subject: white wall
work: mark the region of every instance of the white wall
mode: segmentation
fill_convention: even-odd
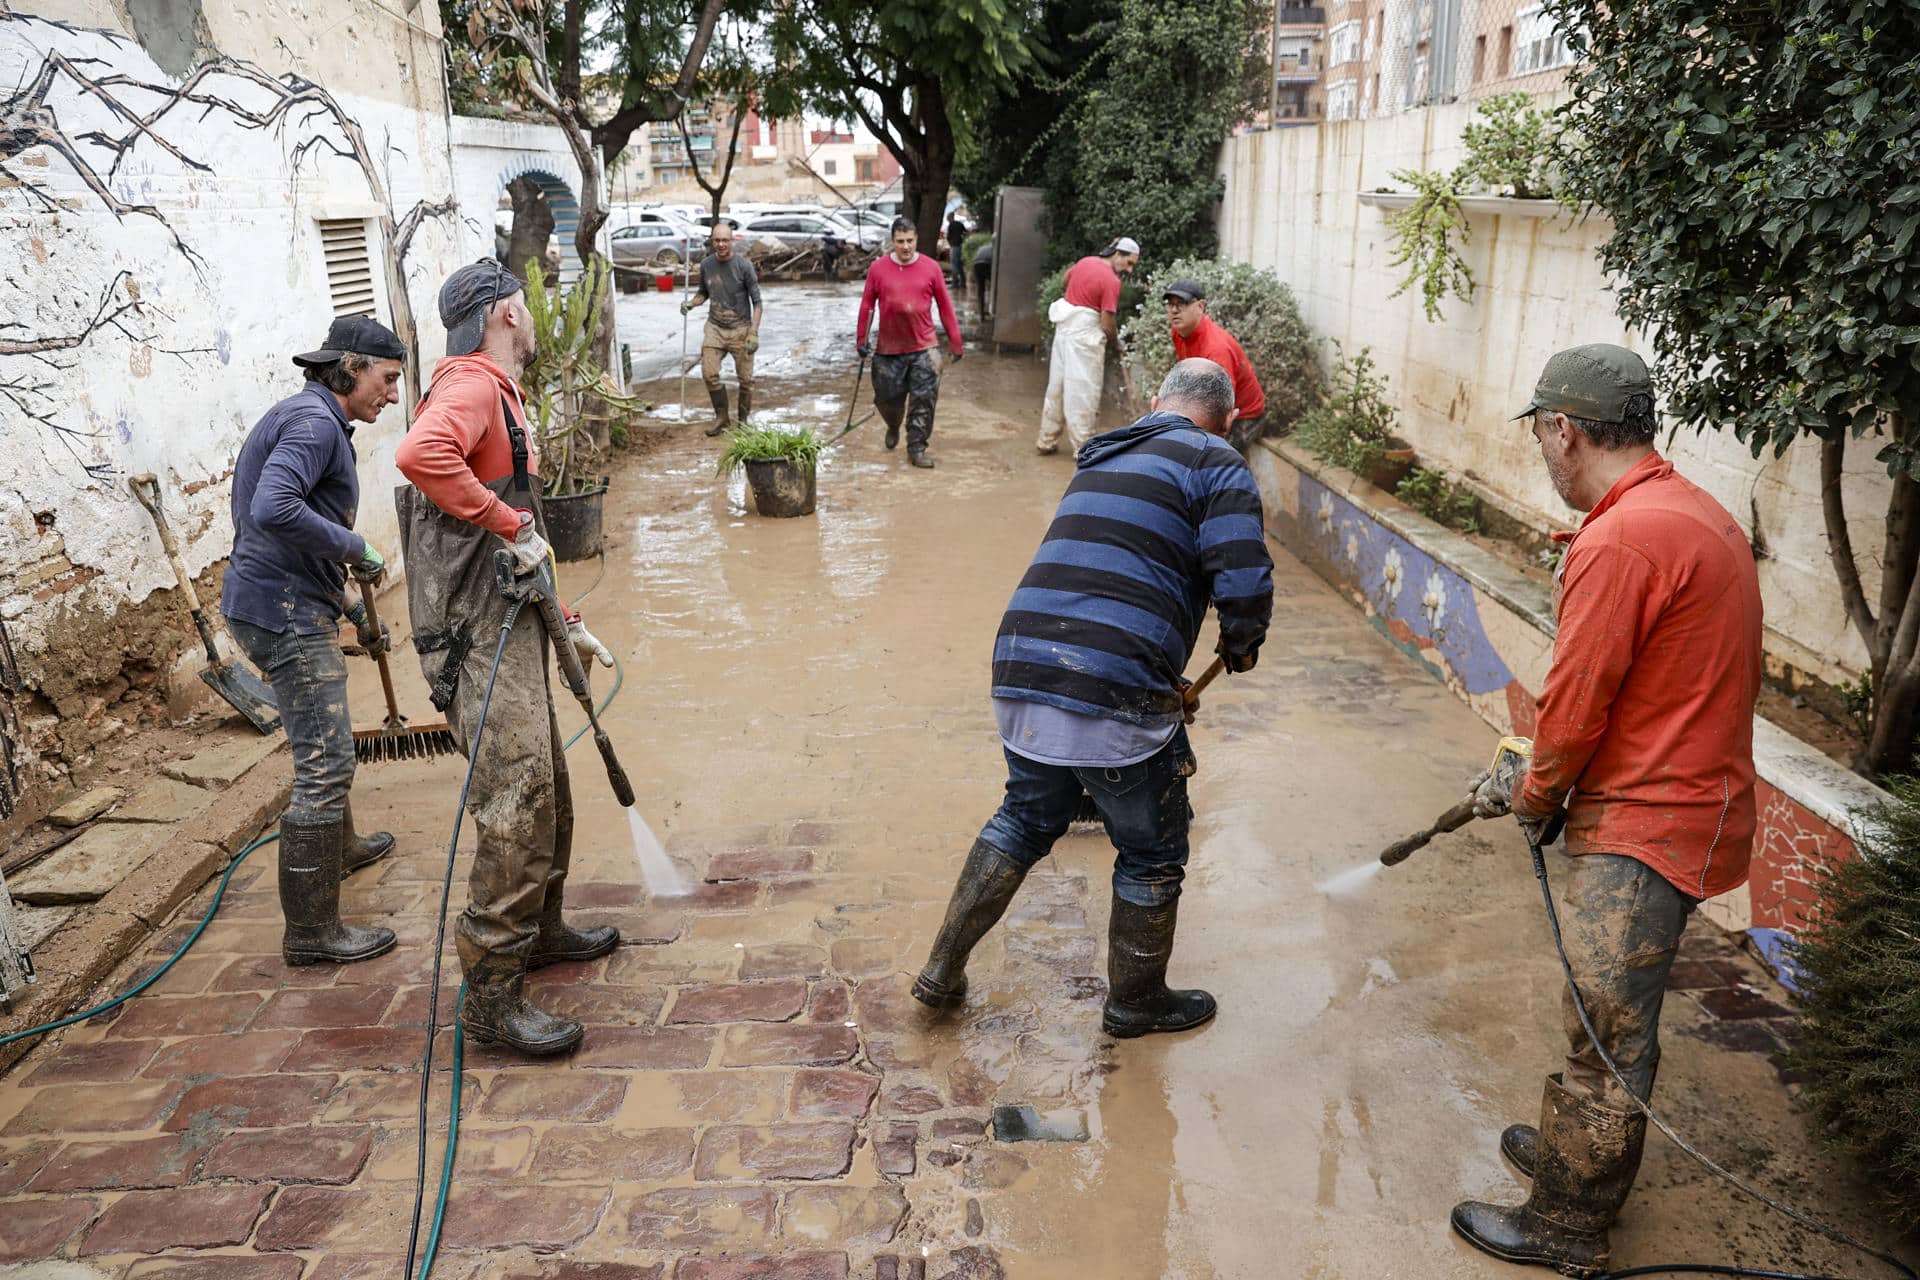
[[[230,468],[246,432],[266,409],[302,386],[289,354],[317,346],[333,314],[316,218],[368,217],[378,317],[394,324],[379,214],[401,220],[420,203],[447,202],[453,193],[436,15],[430,4],[403,18],[398,8],[365,0],[338,0],[322,30],[302,0],[211,0],[176,6],[173,31],[127,27],[115,6],[47,2],[0,15],[0,93],[31,93],[44,73],[46,140],[0,157],[23,182],[0,189],[0,382],[14,389],[0,404],[0,605],[29,674],[58,703],[88,676],[116,672],[149,595],[173,582],[148,518],[125,489],[129,473],[156,472],[189,569],[198,574],[230,551]],[[445,272],[482,251],[451,210],[421,216],[402,267],[425,366],[443,345],[433,297]],[[356,433],[363,493],[359,527],[382,548],[395,544],[392,451],[405,419],[398,406]],[[154,123],[142,138],[79,83],[76,73],[127,78],[110,92]],[[283,90],[206,66],[224,56],[252,66]],[[169,104],[193,76],[195,92],[229,105]],[[57,24],[19,12],[30,9],[102,23],[98,28]],[[356,130],[375,179],[347,152]],[[120,154],[87,133],[129,141]],[[58,348],[34,354],[19,345],[52,342]],[[284,110],[289,92],[307,97]]]
[[[494,216],[507,184],[516,178],[529,174],[549,175],[560,180],[577,201],[582,176],[561,129],[556,125],[463,116],[454,116],[451,130],[454,181],[469,232],[475,237],[473,258],[492,252]],[[572,221],[563,233],[556,228],[567,279],[578,278],[578,258],[572,244]]]
[[[1380,118],[1230,138],[1220,163],[1227,187],[1219,221],[1223,255],[1273,270],[1295,291],[1309,326],[1353,351],[1368,346],[1396,392],[1403,434],[1431,464],[1475,477],[1547,525],[1570,528],[1578,519],[1554,496],[1525,425],[1504,420],[1526,403],[1541,365],[1556,349],[1596,341],[1621,343],[1651,357],[1651,343],[1618,320],[1594,251],[1611,231],[1606,222],[1473,215],[1466,253],[1478,286],[1473,303],[1447,300],[1441,323],[1425,320],[1417,287],[1399,297],[1384,213],[1360,203],[1358,192],[1406,186],[1391,179],[1393,169],[1450,168],[1461,159],[1460,131],[1473,109],[1462,103]],[[1660,441],[1681,472],[1713,493],[1746,528],[1757,522],[1770,556],[1760,566],[1772,650],[1780,657],[1831,681],[1863,667],[1865,652],[1844,616],[1830,564],[1819,500],[1817,449],[1800,443],[1783,458],[1755,461],[1729,430]],[[1849,451],[1847,486],[1856,549],[1878,552],[1888,486],[1870,441]],[[1862,565],[1871,593],[1877,592],[1877,565]]]

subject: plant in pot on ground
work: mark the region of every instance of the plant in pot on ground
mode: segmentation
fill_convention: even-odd
[[[1172,335],[1163,299],[1165,289],[1177,280],[1194,279],[1207,291],[1207,315],[1241,343],[1265,394],[1268,435],[1287,434],[1321,395],[1323,382],[1310,333],[1290,288],[1271,271],[1211,258],[1181,258],[1156,270],[1145,280],[1141,302],[1122,327],[1122,338],[1135,369],[1136,412],[1140,412],[1174,362]]]
[[[1411,462],[1411,451],[1392,432],[1397,416],[1387,397],[1387,381],[1377,373],[1368,348],[1362,348],[1357,354],[1337,360],[1328,379],[1327,397],[1302,418],[1295,433],[1296,442],[1312,453],[1390,490],[1395,487]],[[1342,350],[1337,342],[1333,344],[1336,353]]]
[[[729,431],[725,448],[716,463],[716,473],[723,477],[744,466],[758,512],[768,516],[796,516],[812,513],[815,502],[817,464],[823,445],[820,435],[809,429],[774,427],[756,427],[744,422]]]
[[[599,487],[602,479],[595,463],[609,440],[649,407],[646,401],[623,392],[596,362],[594,328],[606,297],[610,270],[602,258],[594,257],[573,289],[549,285],[538,263],[530,263],[525,293],[536,340],[535,352],[522,373],[522,382],[546,496],[566,496]]]

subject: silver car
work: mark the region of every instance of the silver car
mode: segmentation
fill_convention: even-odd
[[[818,214],[774,214],[753,219],[744,229],[756,242],[769,239],[795,251],[819,247],[826,235],[831,234],[849,248],[871,248],[878,238],[871,229],[856,229],[836,219]]]
[[[685,260],[703,255],[706,250],[706,236],[669,215],[648,212],[637,214],[631,222],[611,232],[609,238],[612,261],[617,270],[637,271],[647,267],[675,267]]]

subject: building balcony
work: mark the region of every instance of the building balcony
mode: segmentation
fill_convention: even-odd
[[[1325,24],[1326,10],[1321,6],[1302,6],[1288,7],[1282,6],[1279,11],[1278,20],[1280,26],[1321,26]]]
[[[1293,69],[1283,65],[1274,75],[1275,82],[1282,85],[1310,85],[1319,83],[1320,75],[1318,71],[1307,69]]]

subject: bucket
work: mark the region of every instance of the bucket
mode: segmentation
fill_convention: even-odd
[[[752,492],[755,506],[760,515],[771,517],[792,517],[812,514],[815,509],[816,485],[816,468],[812,462],[802,463],[789,459],[748,460],[745,464],[748,486]]]
[[[608,485],[603,477],[594,487],[580,493],[544,497],[541,504],[546,527],[546,535],[557,559],[561,561],[575,561],[593,558],[601,552],[603,545],[603,507]]]
[[[660,273],[655,276],[656,291],[663,293],[673,292],[674,284],[674,276],[670,273]]]

